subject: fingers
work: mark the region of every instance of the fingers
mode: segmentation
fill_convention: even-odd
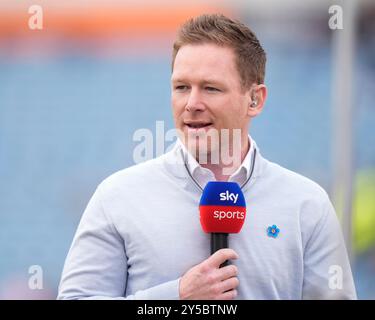
[[[218,279],[221,281],[237,276],[238,272],[238,268],[234,265],[230,265],[226,266],[217,270],[218,275]]]
[[[233,249],[220,249],[201,263],[188,270],[182,277],[180,281],[179,294],[181,299],[201,299],[205,300],[218,299],[229,300],[234,299],[237,295],[237,291],[236,289],[239,284],[239,281],[237,277],[238,270],[235,265],[230,265],[220,268],[219,266],[225,261],[239,258],[238,255]]]
[[[231,278],[230,278],[221,282],[220,286],[221,288],[221,292],[225,293],[226,292],[234,289],[239,285],[239,281],[238,278],[234,277],[233,277]]]
[[[211,267],[218,268],[221,264],[227,260],[236,259],[238,258],[238,255],[234,250],[230,249],[226,248],[228,249],[221,249],[217,251],[213,254],[206,260],[208,265]]]
[[[236,298],[238,293],[236,289],[233,290],[225,292],[217,297],[216,300],[232,300]]]

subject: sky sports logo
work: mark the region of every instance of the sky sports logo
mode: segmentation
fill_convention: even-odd
[[[245,217],[245,213],[242,211],[233,211],[215,210],[213,213],[213,217],[216,219],[220,220],[225,219],[236,219],[243,220]],[[219,194],[220,197],[220,201],[231,201],[234,205],[237,202],[239,195],[238,193],[231,193],[227,190],[226,192],[223,192]],[[229,206],[228,209],[230,208]]]
[[[241,211],[231,211],[215,210],[213,214],[213,216],[214,218],[219,220],[226,219],[234,219],[243,220],[245,217],[245,212]]]
[[[199,206],[200,218],[203,230],[208,233],[239,233],[246,218],[246,201],[239,185],[235,182],[209,181],[205,187],[202,194]]]
[[[239,195],[234,193],[229,193],[228,189],[226,192],[220,193],[220,201],[232,201],[235,205],[236,203]]]

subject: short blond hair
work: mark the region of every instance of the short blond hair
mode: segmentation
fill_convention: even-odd
[[[178,31],[176,39],[173,45],[172,62],[172,73],[173,71],[174,63],[177,53],[182,46],[190,44],[199,44],[212,43],[221,46],[227,46],[234,49],[236,57],[236,65],[239,72],[242,88],[249,88],[254,82],[258,84],[264,83],[265,74],[266,56],[265,52],[255,34],[249,28],[239,21],[233,20],[223,15],[213,14],[206,14],[190,19],[183,24]]]

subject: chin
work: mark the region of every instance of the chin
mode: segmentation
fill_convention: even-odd
[[[197,161],[201,164],[207,164],[208,162],[218,164],[218,157],[220,156],[219,152],[219,144],[215,141],[211,141],[204,136],[200,137],[192,137],[187,136],[185,145],[189,151]],[[215,155],[215,157],[212,156]]]

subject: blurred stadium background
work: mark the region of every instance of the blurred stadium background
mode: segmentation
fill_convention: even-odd
[[[344,30],[330,30],[328,7],[334,4],[342,5],[343,1],[250,0],[190,1],[183,2],[134,0],[19,1],[1,0],[0,5],[0,299],[54,299],[65,258],[81,215],[91,195],[99,182],[113,172],[133,164],[133,134],[139,127],[154,130],[156,120],[164,120],[168,129],[173,128],[170,106],[170,63],[171,47],[177,26],[189,17],[204,13],[223,13],[246,22],[256,33],[265,47],[268,57],[266,83],[269,89],[269,97],[263,114],[253,122],[251,133],[267,158],[311,178],[323,186],[333,197],[336,166],[340,160],[335,153],[334,125],[341,116],[340,109],[334,108],[335,69],[334,34],[346,31],[344,10]],[[350,119],[352,142],[352,179],[349,186],[353,196],[348,243],[351,253],[353,270],[359,299],[375,299],[375,19],[375,1],[357,1],[353,51],[353,73],[351,78],[352,112]],[[28,27],[29,7],[36,4],[43,8],[43,30],[32,30]],[[30,290],[28,286],[29,268],[39,264],[43,270],[43,290]],[[341,207],[337,203],[338,216],[343,220]]]

